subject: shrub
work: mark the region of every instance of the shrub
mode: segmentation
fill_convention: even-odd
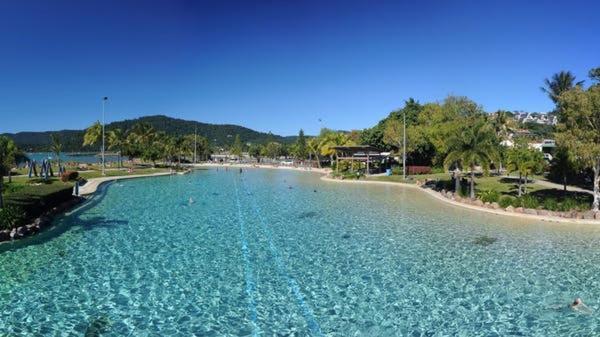
[[[527,208],[535,209],[539,207],[539,201],[534,197],[530,195],[526,195],[521,198],[521,203],[522,207]]]
[[[562,211],[569,211],[575,209],[577,209],[579,205],[577,201],[575,199],[568,197],[570,198],[565,198],[559,205],[559,210]]]
[[[0,229],[11,229],[20,225],[24,222],[25,214],[21,208],[12,205],[8,205],[1,209],[0,210]]]
[[[559,204],[557,200],[553,198],[548,198],[543,201],[543,208],[547,210],[554,211],[555,211],[559,210]]]
[[[65,182],[70,181],[72,181],[76,180],[79,176],[78,172],[76,171],[65,171],[61,176],[61,181]]]
[[[513,203],[513,198],[509,196],[504,196],[499,199],[499,203],[500,207],[505,208],[512,205]]]
[[[491,202],[496,202],[499,200],[500,196],[499,192],[495,190],[483,190],[478,193],[478,196],[481,201],[486,202],[493,203]]]

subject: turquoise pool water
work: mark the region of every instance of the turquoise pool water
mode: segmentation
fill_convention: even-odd
[[[34,238],[0,247],[0,336],[65,336],[69,335],[112,336],[590,336],[600,332],[600,229],[592,226],[526,222],[454,208],[414,190],[395,187],[355,185],[324,182],[310,173],[270,170],[248,170],[240,175],[236,170],[202,170],[189,175],[123,181],[110,184],[80,209],[56,221],[57,227]],[[593,310],[590,315],[571,311],[566,305],[578,296]]]

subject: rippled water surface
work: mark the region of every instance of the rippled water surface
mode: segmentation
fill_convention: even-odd
[[[110,184],[81,208],[57,220],[55,228],[31,239],[0,246],[0,335],[63,336],[412,336],[590,336],[600,332],[600,229],[590,226],[527,222],[453,208],[415,190],[384,186],[371,186],[323,182],[314,174],[273,170],[221,170],[202,170],[189,175],[124,181]],[[570,311],[567,303],[580,296],[593,311],[589,314]]]

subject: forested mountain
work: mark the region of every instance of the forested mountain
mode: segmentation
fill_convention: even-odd
[[[289,143],[295,140],[296,136],[284,137],[268,133],[260,132],[244,127],[236,125],[225,124],[221,125],[204,123],[179,119],[161,115],[147,116],[129,120],[117,121],[106,125],[106,131],[118,128],[124,131],[131,129],[137,123],[143,122],[151,125],[158,131],[162,131],[170,135],[180,135],[193,134],[196,128],[197,134],[207,138],[214,145],[223,146],[227,146],[233,143],[234,137],[238,134],[243,142],[260,143],[265,143],[271,141],[275,141],[285,143]],[[96,151],[98,150],[82,146],[85,130],[62,130],[60,131],[30,132],[20,132],[12,134],[9,133],[5,134],[14,140],[19,147],[27,151],[48,151],[50,144],[50,134],[58,134],[64,145],[64,151],[68,152],[89,151]]]

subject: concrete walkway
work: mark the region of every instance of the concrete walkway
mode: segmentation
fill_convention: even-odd
[[[80,196],[84,196],[89,195],[95,193],[97,189],[102,183],[115,180],[120,180],[138,178],[160,176],[164,176],[174,174],[170,172],[159,172],[161,173],[135,175],[117,176],[104,177],[94,178],[89,179],[85,185],[81,186],[79,190]]]

